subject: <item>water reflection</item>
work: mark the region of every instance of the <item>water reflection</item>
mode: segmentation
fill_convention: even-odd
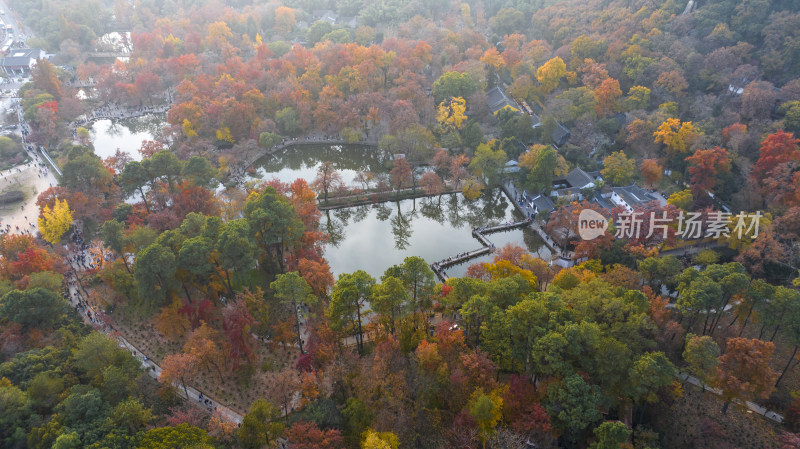
[[[391,219],[392,234],[395,242],[395,249],[400,250],[404,250],[409,246],[412,233],[411,224],[416,215],[416,211],[413,210],[405,216],[403,214],[398,202],[397,214]]]
[[[480,247],[480,243],[472,237],[471,232],[474,227],[495,225],[508,221],[515,221],[523,218],[500,190],[487,191],[476,201],[468,201],[460,194],[451,194],[434,197],[333,210],[323,214],[323,228],[334,231],[325,253],[335,275],[362,269],[377,277],[383,274],[386,268],[401,262],[405,257],[418,256],[430,262]],[[544,258],[549,257],[549,252],[535,233],[526,228],[490,235],[489,239],[498,247],[511,243],[522,246]],[[463,276],[467,265],[451,267],[447,271],[450,276]],[[494,257],[489,255],[473,260],[477,262],[489,262]]]
[[[331,161],[348,187],[357,187],[357,172],[361,170],[376,173],[382,173],[387,171],[390,163],[390,154],[377,148],[357,145],[307,145],[303,144],[286,148],[256,161],[254,165],[262,179],[270,179],[274,177],[283,182],[289,183],[297,179],[303,178],[310,182],[316,177],[316,171],[321,162]]]
[[[336,212],[335,211],[324,211],[324,218],[321,228],[328,234],[328,238],[329,245],[333,245],[334,247],[339,246],[344,238],[344,226],[340,220],[332,219],[331,214]]]
[[[138,150],[144,140],[152,140],[161,132],[166,121],[166,114],[148,114],[139,117],[113,120],[105,119],[93,122],[90,130],[96,154],[102,158],[106,158],[114,155],[117,149],[128,154],[135,160],[141,160],[141,156]]]

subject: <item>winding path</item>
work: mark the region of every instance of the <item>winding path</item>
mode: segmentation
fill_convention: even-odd
[[[157,381],[161,373],[161,367],[130,342],[111,326],[104,323],[100,317],[104,315],[102,312],[98,313],[86,300],[77,285],[68,284],[70,295],[66,298],[72,307],[74,307],[85,323],[118,342],[119,346],[131,352],[134,357],[140,362],[143,369]],[[187,400],[197,401],[199,406],[206,409],[210,413],[215,413],[225,420],[238,424],[242,422],[243,418],[241,414],[201,393],[197,388],[186,385],[186,393],[181,384],[173,383],[178,395]],[[75,274],[79,268],[74,263],[67,261]],[[76,280],[76,284],[80,285],[80,281]],[[69,253],[74,256],[74,251]]]

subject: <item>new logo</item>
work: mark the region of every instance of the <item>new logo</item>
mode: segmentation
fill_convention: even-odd
[[[578,233],[583,240],[592,240],[604,234],[608,227],[608,220],[601,214],[591,209],[583,209],[579,215],[578,228]]]

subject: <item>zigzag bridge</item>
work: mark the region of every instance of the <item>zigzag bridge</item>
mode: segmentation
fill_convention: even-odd
[[[482,244],[481,248],[463,253],[432,263],[430,267],[441,281],[445,282],[448,277],[444,269],[451,266],[460,264],[494,251],[496,247],[486,237],[486,235],[498,232],[510,230],[526,226],[530,224],[532,220],[529,218],[524,220],[515,222],[509,222],[494,226],[488,227],[480,227],[472,229],[472,235]]]

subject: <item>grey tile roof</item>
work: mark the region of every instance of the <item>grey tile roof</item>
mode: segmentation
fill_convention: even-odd
[[[32,59],[33,58],[23,57],[8,57],[0,59],[0,66],[7,67],[19,67],[23,66],[28,67]]]
[[[614,205],[610,203],[607,199],[603,198],[599,193],[596,193],[592,200],[589,202],[592,204],[596,204],[601,207],[608,210],[613,209]]]
[[[571,135],[571,131],[560,123],[556,121],[556,128],[552,131],[551,137],[556,145],[560,146],[566,143]],[[541,120],[539,116],[534,113],[531,113],[531,120],[533,128],[538,128],[541,124]]]
[[[332,10],[312,10],[312,17],[316,20],[324,20],[331,21],[335,22],[338,19],[339,15]]]
[[[568,184],[572,187],[583,188],[589,184],[594,183],[595,179],[588,174],[580,168],[575,168],[569,172],[566,176],[566,180]]]
[[[487,97],[487,104],[492,105],[498,103],[507,97],[503,90],[498,87],[494,87],[494,88],[490,90],[486,93]]]
[[[498,113],[497,112],[507,106],[509,106],[515,109],[519,110],[519,108],[513,100],[509,98],[505,92],[498,87],[496,87],[487,92],[487,104],[493,113]]]
[[[7,57],[0,59],[0,66],[7,67],[29,66],[32,60],[43,57],[44,53],[41,49],[33,48],[27,48],[23,49],[12,49]]]
[[[337,23],[342,25],[346,25],[352,28],[356,28],[358,22],[357,21],[357,17],[353,16],[342,16],[337,19]]]
[[[570,130],[565,127],[560,123],[556,122],[557,125],[551,137],[554,141],[556,145],[561,146],[567,142],[571,136]]]
[[[530,201],[536,208],[537,212],[548,211],[552,210],[555,208],[554,204],[550,198],[546,196],[540,194],[534,198]]]
[[[619,187],[612,187],[612,191],[618,195],[630,206],[632,207],[648,203],[654,201],[658,201],[658,198],[651,194],[647,191],[633,184],[629,186]]]

